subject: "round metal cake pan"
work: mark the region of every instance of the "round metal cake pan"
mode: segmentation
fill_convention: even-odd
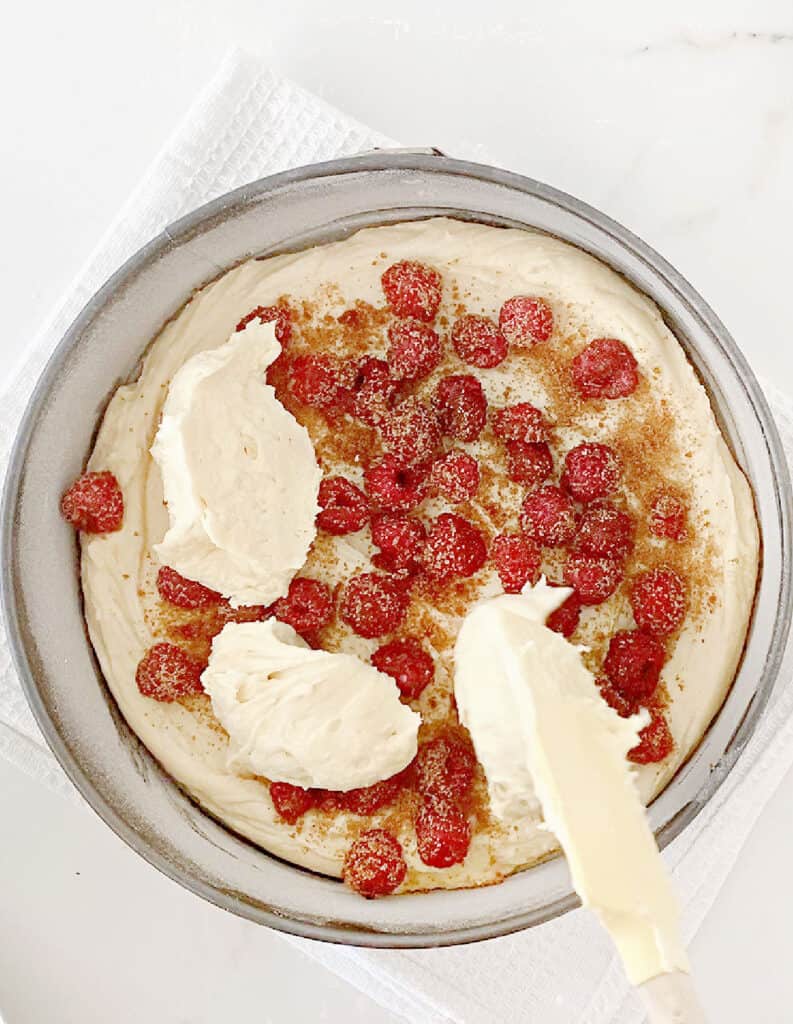
[[[66,772],[95,811],[139,854],[181,884],[226,909],[272,927],[312,938],[372,946],[434,946],[488,938],[538,924],[576,905],[564,859],[554,859],[490,887],[363,901],[340,883],[287,864],[243,840],[210,818],[175,785],[137,740],[120,715],[99,672],[84,625],[74,532],[59,518],[59,496],[84,465],[106,402],[118,384],[134,377],[144,349],[166,320],[176,314],[194,291],[245,258],[301,249],[344,237],[364,226],[442,215],[498,225],[536,228],[566,240],[601,258],[657,303],[707,388],[723,430],[754,491],[763,544],[761,572],[749,636],[735,683],[699,747],[648,811],[662,847],[687,826],[710,799],[746,745],[775,683],[791,617],[791,490],[782,448],[769,408],[743,356],[716,315],[679,273],[638,238],[591,207],[536,181],[500,170],[424,153],[384,152],[297,169],[259,181],[220,198],[172,225],[128,261],[89,302],[60,343],[38,383],[19,430],[6,479],[2,513],[3,604],[16,668],[42,732]]]

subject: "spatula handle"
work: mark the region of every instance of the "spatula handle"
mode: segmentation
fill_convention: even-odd
[[[682,972],[673,972],[655,977],[639,986],[638,990],[642,997],[648,1013],[648,1024],[706,1024],[706,1019],[689,975]]]

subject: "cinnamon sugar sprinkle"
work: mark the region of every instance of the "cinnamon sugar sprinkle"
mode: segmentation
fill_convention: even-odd
[[[649,531],[652,498],[660,491],[669,491],[691,508],[687,486],[687,452],[678,449],[672,412],[644,378],[629,399],[629,415],[613,417],[614,402],[581,399],[572,385],[568,364],[593,339],[585,323],[561,333],[557,328],[549,342],[529,348],[513,347],[502,366],[516,382],[529,375],[547,396],[546,416],[552,426],[550,444],[554,459],[553,483],[559,483],[565,452],[578,441],[570,442],[570,434],[610,444],[620,456],[624,475],[614,503],[630,512],[636,526],[635,548],[625,564],[625,579],[615,594],[602,606],[585,610],[574,641],[587,645],[586,664],[599,675],[609,640],[616,630],[633,626],[628,594],[631,576],[661,564],[670,566],[687,582],[689,622],[700,620],[717,599],[711,584],[715,552],[701,543],[697,520],[689,517],[687,538],[681,542],[661,541]],[[385,359],[388,348],[386,332],[392,316],[388,309],[357,301],[349,306],[336,286],[321,287],[313,302],[293,302],[287,294],[278,300],[292,309],[292,334],[287,353],[267,374],[283,404],[309,432],[323,472],[348,476],[360,485],[363,468],[384,454],[378,431],[342,413],[328,415],[297,402],[288,389],[288,357],[310,353],[349,358],[370,355]],[[421,742],[444,729],[460,729],[453,694],[453,650],[458,623],[494,576],[488,565],[470,579],[439,585],[420,577],[411,591],[411,601],[400,635],[418,637],[437,659],[436,678],[412,706],[422,713]],[[482,479],[476,499],[454,507],[432,498],[432,515],[451,510],[472,521],[490,540],[501,531],[518,531],[518,514],[527,489],[508,480],[503,447],[487,424],[478,442],[461,446],[477,458]],[[209,655],[212,638],[226,621],[215,609],[184,611],[152,598],[146,606],[155,635],[179,644],[204,663]],[[343,826],[349,839],[375,824],[399,834],[412,826],[421,798],[407,785],[392,804],[367,818],[318,808],[294,825],[295,835],[309,828],[317,835]],[[427,400],[439,378],[452,374],[475,373],[485,383],[489,371],[476,371],[459,360],[447,337],[454,318],[473,311],[498,319],[498,310],[452,285],[451,299],[433,324],[442,336],[444,354],[441,364],[422,382],[401,385],[401,396],[415,394]],[[362,564],[346,570],[339,560],[336,538],[318,534],[301,575],[321,577],[338,591],[352,573],[371,570],[368,526],[356,546]],[[376,647],[352,636],[348,628],[337,619],[322,631],[318,642],[329,651],[348,649],[367,655]],[[490,819],[484,775],[479,766],[468,806],[476,831],[496,833],[498,826]],[[225,737],[205,697],[183,699],[182,705]],[[545,549],[542,568],[551,580],[560,581],[564,552]],[[513,382],[503,392],[505,401],[523,400]],[[428,522],[426,505],[413,514]],[[662,689],[657,701],[663,704],[669,697]],[[445,438],[446,449],[458,445]]]

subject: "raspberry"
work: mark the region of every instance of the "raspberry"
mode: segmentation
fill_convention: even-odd
[[[369,319],[365,310],[361,305],[357,305],[344,311],[337,317],[337,321],[343,326],[353,330],[360,330],[366,325]]]
[[[504,360],[507,354],[507,343],[495,322],[486,317],[467,314],[458,319],[453,325],[451,336],[453,346],[458,355],[464,362],[482,369],[495,367]]]
[[[421,472],[403,465],[392,456],[386,456],[383,460],[368,467],[364,473],[364,485],[366,492],[374,505],[382,509],[406,512],[418,505],[424,499],[423,476]]]
[[[546,480],[553,473],[553,459],[548,443],[527,443],[515,440],[506,441],[507,469],[509,479],[526,486],[534,486]]]
[[[149,649],[138,664],[136,672],[136,682],[141,695],[163,702],[170,702],[182,697],[203,692],[200,677],[203,671],[203,665],[180,648],[170,643],[158,643]]]
[[[305,577],[296,577],[290,583],[287,595],[276,601],[273,607],[273,613],[277,619],[290,625],[296,632],[304,637],[310,637],[330,622],[333,612],[333,598],[329,587],[318,580]]]
[[[435,319],[440,305],[442,285],[441,276],[434,268],[418,262],[404,260],[391,265],[382,275],[381,282],[388,305],[397,317],[417,319],[428,323]]]
[[[249,323],[258,318],[260,323],[275,322],[275,338],[284,348],[290,340],[292,334],[291,311],[287,305],[279,305],[265,307],[259,306],[252,310],[240,320],[236,327],[236,332],[242,331]]]
[[[562,546],[572,539],[576,528],[576,519],[575,510],[570,498],[557,487],[549,485],[531,493],[524,500],[520,517],[521,529],[531,538],[545,546]]]
[[[611,338],[598,338],[591,342],[572,362],[571,367],[573,384],[582,398],[613,399],[628,396],[634,392],[638,383],[637,362],[630,350],[621,341]]]
[[[565,465],[561,480],[563,488],[577,501],[584,503],[609,496],[617,487],[621,474],[621,460],[611,447],[598,443],[583,443],[570,450],[565,457]]]
[[[487,416],[487,402],[481,383],[472,375],[456,375],[444,378],[438,382],[432,397],[432,404],[438,418],[442,432],[446,435],[464,442],[472,442],[478,438],[485,425]]]
[[[294,396],[305,405],[327,411],[336,408],[342,403],[344,396],[344,382],[341,364],[335,358],[325,355],[300,355],[291,362],[289,373],[289,386]]]
[[[575,591],[565,601],[561,606],[550,614],[546,620],[546,627],[568,638],[574,633],[578,626],[582,604],[580,597]]]
[[[601,604],[613,594],[622,580],[624,574],[622,564],[607,558],[598,558],[583,554],[574,553],[569,555],[563,569],[564,583],[574,588],[583,606]]]
[[[457,733],[450,731],[422,744],[419,748],[415,763],[416,775],[418,789],[425,797],[436,798],[446,801],[459,801],[465,798],[472,786],[476,767],[476,757],[470,742]]]
[[[292,825],[309,810],[316,805],[316,795],[314,791],[306,789],[284,782],[271,782],[270,787],[270,795],[274,806],[279,816],[289,824]]]
[[[658,684],[665,657],[665,650],[659,641],[648,634],[638,631],[620,631],[612,637],[604,663],[605,672],[610,681],[622,695],[632,700],[640,700],[651,696]]]
[[[627,718],[637,712],[637,705],[619,692],[608,679],[600,677],[595,681],[603,698],[610,707],[618,713],[620,717]]]
[[[407,870],[401,846],[395,837],[383,829],[371,829],[361,834],[348,850],[343,867],[343,878],[352,889],[368,899],[392,893],[404,880]]]
[[[178,607],[188,609],[205,608],[218,605],[223,601],[221,595],[197,582],[187,579],[170,567],[162,566],[158,572],[156,584],[160,597],[165,601]]]
[[[660,492],[653,499],[650,515],[650,530],[655,536],[680,542],[685,539],[687,534],[687,510],[683,502],[669,493]]]
[[[323,479],[320,484],[318,498],[321,509],[316,520],[318,527],[328,533],[335,535],[342,535],[355,532],[363,528],[369,518],[369,504],[366,495],[348,479],[338,476]]]
[[[349,812],[360,815],[370,815],[385,806],[394,802],[398,795],[404,781],[403,772],[389,778],[379,781],[370,786],[351,790],[338,794],[337,803],[340,808]]]
[[[424,564],[427,572],[437,580],[444,581],[456,576],[469,577],[482,568],[487,558],[487,549],[484,538],[478,529],[465,519],[452,513],[443,513],[436,518],[431,526],[424,553]]]
[[[372,654],[371,659],[373,665],[380,671],[394,677],[401,694],[410,700],[416,700],[434,677],[434,662],[430,654],[424,650],[418,641],[411,637],[392,641],[382,646]]]
[[[365,638],[373,638],[395,631],[402,624],[409,600],[406,590],[391,577],[375,573],[364,573],[353,577],[346,583],[340,609],[341,618],[355,633]]]
[[[682,623],[686,613],[686,600],[684,584],[679,575],[668,567],[660,567],[638,575],[634,580],[631,589],[630,598],[636,623],[642,629],[656,636],[666,636],[676,631]]]
[[[421,859],[427,865],[439,868],[449,867],[464,860],[469,848],[471,836],[470,822],[460,809],[452,804],[437,800],[426,801],[418,815],[415,825],[418,852]]]
[[[271,614],[269,609],[262,606],[244,606],[234,609],[225,600],[221,600],[218,605],[209,609],[202,609],[205,614],[196,616],[185,622],[177,623],[169,627],[168,632],[172,637],[183,640],[211,640],[230,622],[242,623],[265,620]]]
[[[426,531],[422,523],[417,519],[402,515],[382,514],[373,517],[371,523],[372,541],[381,550],[371,558],[376,567],[389,571],[415,573],[420,569],[422,554],[426,540]]]
[[[627,557],[633,547],[634,525],[630,516],[607,503],[600,503],[588,507],[582,515],[574,542],[574,551],[592,556],[608,558],[621,561]]]
[[[502,333],[508,342],[515,345],[526,344],[531,345],[548,340],[553,332],[554,320],[551,308],[544,299],[524,296],[517,296],[508,300],[502,305],[499,316],[499,325]]]
[[[674,741],[663,713],[658,709],[652,709],[650,723],[640,731],[638,744],[628,752],[628,759],[635,763],[642,764],[659,762],[667,757],[674,748]]]
[[[440,428],[436,416],[430,407],[414,395],[402,401],[379,425],[384,448],[407,466],[431,460],[437,453],[441,440]]]
[[[398,382],[391,378],[387,362],[367,355],[351,366],[350,381],[347,397],[350,413],[370,426],[375,426],[391,411],[399,386]]]
[[[519,535],[499,534],[491,544],[490,555],[495,565],[504,590],[508,593],[519,593],[527,583],[536,583],[540,573],[541,553],[532,541]]]
[[[519,441],[525,443],[538,443],[548,440],[548,426],[542,411],[528,402],[523,402],[515,405],[502,408],[495,411],[493,417],[493,429],[496,436],[505,441]]]
[[[430,483],[438,493],[448,501],[454,504],[472,499],[478,490],[480,482],[479,466],[474,458],[463,451],[453,450],[432,464],[430,476]]]
[[[417,320],[396,320],[388,329],[389,346],[388,359],[392,375],[399,380],[417,380],[431,373],[442,360],[442,348],[439,336],[430,326]]]
[[[109,471],[84,473],[70,486],[61,499],[61,514],[72,526],[86,533],[101,533],[114,532],[120,529],[122,525],[124,507],[123,496],[116,477]]]

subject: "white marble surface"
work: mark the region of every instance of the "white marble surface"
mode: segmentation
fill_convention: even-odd
[[[399,5],[301,0],[279,6],[255,0],[140,0],[126,9],[93,0],[45,3],[15,6],[5,20],[0,65],[2,183],[11,201],[4,206],[0,372],[9,372],[39,321],[75,274],[111,217],[230,44],[243,44],[288,75],[390,136],[519,170],[568,190],[615,216],[670,258],[717,309],[758,371],[793,389],[793,348],[788,344],[793,202],[793,11],[788,0],[769,0],[641,5],[622,0],[589,6],[564,0],[537,10],[523,0],[486,4],[400,0]],[[42,790],[0,764],[2,907],[0,914],[0,1006],[9,1024],[156,1021],[171,1024],[242,1020],[384,1022],[394,1019],[265,931],[232,918],[186,894],[126,850],[90,812]],[[761,817],[752,838],[694,944],[693,958],[713,1021],[789,1021],[793,978],[789,969],[793,777],[789,777]]]

